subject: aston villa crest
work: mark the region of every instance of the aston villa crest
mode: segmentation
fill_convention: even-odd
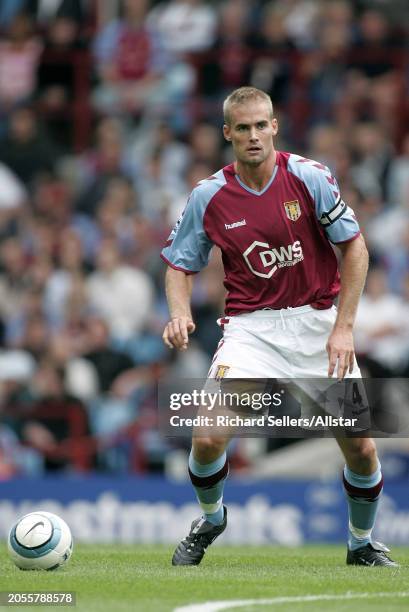
[[[221,381],[226,375],[230,368],[229,366],[223,365],[218,365],[217,368],[215,376],[215,380],[217,381]]]
[[[300,204],[298,200],[293,200],[295,201],[284,202],[284,205],[286,213],[287,218],[291,220],[292,221],[297,221],[301,215],[301,209]]]

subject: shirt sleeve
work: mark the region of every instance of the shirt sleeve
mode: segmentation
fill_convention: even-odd
[[[98,33],[94,40],[93,47],[93,53],[99,66],[103,65],[105,63],[109,63],[114,60],[120,34],[120,23],[116,21],[111,22]]]
[[[316,213],[318,221],[324,228],[328,238],[333,243],[338,243],[347,242],[357,237],[360,233],[360,229],[353,210],[343,201],[338,184],[327,167],[316,164],[315,171],[312,176],[312,191],[315,203]]]
[[[208,237],[203,226],[203,217],[206,205],[198,190],[194,190],[189,198],[186,207],[171,233],[161,254],[162,259],[173,268],[190,274],[198,272],[208,264],[209,257],[213,244]]]

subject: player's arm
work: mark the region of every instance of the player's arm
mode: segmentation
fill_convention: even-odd
[[[186,350],[188,345],[188,335],[194,331],[195,327],[192,317],[190,303],[193,283],[192,276],[182,271],[173,269],[169,266],[166,273],[166,294],[170,315],[170,319],[165,328],[163,335],[163,342],[170,348],[177,348],[181,350]]]
[[[161,254],[162,259],[169,265],[166,274],[166,293],[170,314],[170,320],[166,326],[163,335],[163,340],[168,347],[186,350],[188,343],[188,334],[193,332],[195,328],[192,318],[190,304],[193,283],[192,276],[201,270],[207,265],[213,244],[204,228],[204,216],[205,210],[214,192],[214,183],[209,180],[209,186],[205,185],[195,188],[191,194],[185,209],[172,231]]]
[[[364,241],[360,234],[360,228],[353,211],[342,199],[337,181],[326,166],[312,160],[300,159],[295,156],[291,166],[291,171],[301,178],[309,191],[314,201],[317,220],[324,230],[329,241],[340,249],[342,256],[342,260],[340,268],[341,284],[337,318],[327,343],[327,349],[329,360],[328,374],[331,378],[337,366],[337,379],[342,380],[348,371],[352,372],[354,364],[354,350],[352,330],[359,300],[365,281],[368,263],[368,256]]]
[[[332,376],[338,361],[337,376],[339,380],[343,379],[349,369],[350,374],[353,370],[354,359],[353,327],[356,315],[358,304],[365,282],[368,266],[368,252],[363,238],[360,234],[355,240],[336,245],[341,250],[342,258],[340,269],[341,285],[339,297],[337,318],[327,343],[327,350],[329,358],[328,376]]]

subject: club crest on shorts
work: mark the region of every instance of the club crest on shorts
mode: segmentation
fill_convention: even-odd
[[[286,213],[287,218],[291,220],[292,221],[294,221],[298,220],[301,215],[301,208],[298,200],[293,200],[295,201],[284,202],[284,205]]]
[[[218,365],[217,368],[215,375],[215,380],[218,381],[222,380],[226,375],[230,368],[229,366],[223,365]]]

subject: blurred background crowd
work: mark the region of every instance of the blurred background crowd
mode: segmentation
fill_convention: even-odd
[[[210,265],[194,280],[193,311],[197,327],[188,353],[175,354],[164,347],[160,338],[168,316],[164,292],[164,265],[158,255],[194,184],[231,161],[231,152],[222,139],[221,103],[230,90],[249,83],[270,93],[280,125],[277,148],[299,153],[327,164],[339,180],[344,199],[356,212],[371,254],[371,267],[356,324],[356,348],[366,372],[375,377],[409,376],[409,6],[406,0],[213,0],[1,0],[0,9],[0,478],[48,470],[163,471],[185,448],[181,442],[162,439],[157,431],[155,383],[160,376],[185,378],[205,376],[220,333],[215,321],[223,311],[224,296],[219,254],[214,252]],[[232,464],[247,465],[246,453],[238,447]]]

